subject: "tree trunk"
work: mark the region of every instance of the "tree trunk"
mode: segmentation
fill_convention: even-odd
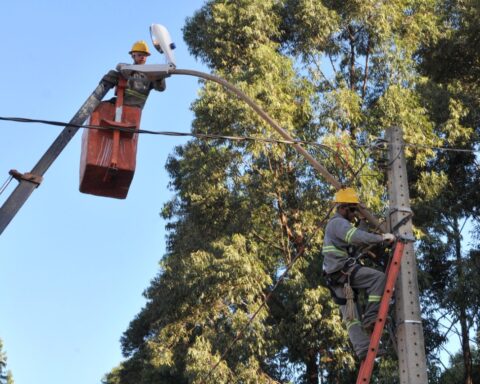
[[[317,362],[317,354],[315,350],[311,349],[308,353],[308,359],[306,362],[306,373],[307,383],[310,384],[319,384],[319,372]]]
[[[473,376],[472,357],[469,342],[469,329],[467,324],[467,320],[464,308],[462,308],[460,315],[461,332],[462,344],[462,349],[463,357],[465,368],[465,379],[464,384],[473,384]]]
[[[469,331],[467,315],[465,305],[463,301],[459,301],[459,318],[461,329],[461,340],[462,352],[465,369],[464,384],[473,384],[473,377],[472,356],[469,343]],[[465,292],[464,287],[465,281],[463,267],[463,263],[461,251],[461,237],[458,220],[455,218],[454,222],[455,228],[454,227],[455,237],[455,249],[457,265],[457,276],[460,292]]]

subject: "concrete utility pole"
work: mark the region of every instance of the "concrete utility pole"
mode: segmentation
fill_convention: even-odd
[[[388,191],[390,206],[389,223],[391,231],[412,241],[406,243],[402,260],[400,273],[395,288],[395,308],[396,334],[398,350],[400,384],[428,384],[423,329],[420,313],[416,258],[413,243],[412,223],[411,219],[412,213],[410,206],[406,164],[404,153],[403,131],[399,126],[387,129],[386,135],[389,145]]]

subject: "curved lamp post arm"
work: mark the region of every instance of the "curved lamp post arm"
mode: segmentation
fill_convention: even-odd
[[[248,104],[252,109],[286,140],[293,142],[293,146],[297,152],[301,154],[337,191],[343,186],[338,180],[307,151],[298,143],[296,143],[293,137],[286,131],[273,119],[255,102],[241,90],[224,79],[217,76],[199,71],[187,69],[177,69],[173,63],[152,65],[137,65],[119,64],[117,68],[125,77],[129,77],[133,72],[139,72],[143,73],[151,80],[156,80],[167,77],[171,75],[188,75],[212,81],[221,85]],[[376,217],[363,207],[360,207],[360,213],[373,225],[383,231],[385,230]]]
[[[248,96],[242,91],[225,80],[217,76],[193,70],[177,69],[170,72],[171,74],[188,75],[199,77],[219,83],[244,101],[273,128],[286,140],[295,142],[294,138],[286,131],[274,120],[257,104]],[[324,167],[299,144],[295,143],[292,144],[297,151],[305,157],[308,161],[330,184],[334,186],[337,190],[341,188],[341,183],[332,176],[325,167]]]
[[[168,74],[187,75],[193,76],[216,82],[223,86],[244,101],[274,129],[285,139],[289,141],[295,142],[294,138],[286,131],[259,106],[248,96],[242,91],[227,81],[217,76],[198,71],[186,69],[175,69],[177,68],[168,70]],[[330,174],[327,169],[323,166],[307,151],[300,144],[294,143],[293,146],[301,155],[305,157],[310,164],[337,190],[341,188],[341,183]],[[371,224],[384,231],[383,227],[379,222],[377,218],[365,208],[361,206],[360,212]]]

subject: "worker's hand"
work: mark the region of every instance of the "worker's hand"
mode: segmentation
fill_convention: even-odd
[[[389,233],[386,233],[382,234],[383,241],[389,242],[390,243],[394,242],[396,238],[395,237],[393,234]]]
[[[366,219],[367,218],[358,211],[355,212],[355,216],[358,220],[365,221]]]

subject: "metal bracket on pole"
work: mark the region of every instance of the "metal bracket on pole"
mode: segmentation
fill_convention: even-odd
[[[20,182],[21,180],[30,182],[34,184],[35,184],[37,188],[41,183],[43,181],[43,177],[39,175],[37,175],[30,173],[22,173],[14,169],[13,169],[9,171],[9,174],[15,179]]]
[[[405,243],[410,242],[415,242],[416,240],[417,239],[413,236],[407,235],[398,235],[397,238],[400,242],[401,241]]]
[[[413,216],[413,214],[410,210],[410,212],[411,213],[404,217],[393,226],[391,230],[393,234],[394,233],[397,232],[399,228],[406,224]],[[410,237],[407,235],[403,235],[404,238]],[[392,215],[395,212],[391,212]]]
[[[389,207],[389,215],[391,215],[394,213],[399,212],[403,212],[411,214],[414,212],[410,209],[411,208],[405,207],[391,206],[393,207]]]

